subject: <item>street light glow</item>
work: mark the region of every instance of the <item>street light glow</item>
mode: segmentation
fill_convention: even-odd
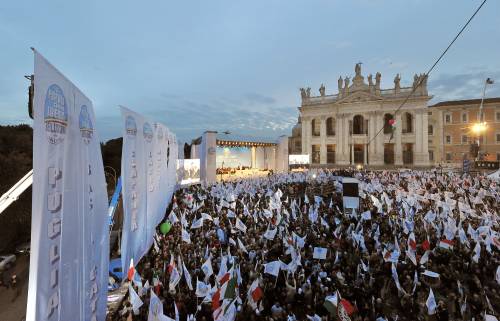
[[[472,131],[476,134],[480,134],[485,131],[487,126],[485,121],[481,123],[475,123],[472,127]]]

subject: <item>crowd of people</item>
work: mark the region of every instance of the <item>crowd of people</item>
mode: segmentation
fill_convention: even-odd
[[[164,234],[158,230],[153,247],[129,276],[131,280],[127,298],[112,320],[310,320],[491,320],[500,315],[500,222],[499,218],[500,184],[485,177],[425,171],[385,172],[321,170],[315,173],[307,172],[276,174],[261,178],[186,187],[176,193],[165,219],[171,224],[171,229]],[[341,176],[350,176],[359,179],[360,208],[348,211],[343,208]]]

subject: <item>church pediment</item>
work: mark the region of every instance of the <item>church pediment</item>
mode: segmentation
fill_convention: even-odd
[[[379,101],[383,100],[383,98],[369,92],[358,91],[356,92],[350,93],[350,94],[337,101],[336,104],[351,103],[361,102],[372,101]]]

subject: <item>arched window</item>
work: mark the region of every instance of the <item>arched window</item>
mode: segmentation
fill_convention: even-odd
[[[384,134],[390,134],[392,131],[392,127],[390,123],[390,120],[394,119],[393,115],[389,113],[386,113],[384,116]]]
[[[428,135],[431,135],[432,137],[433,133],[433,126],[434,125],[430,124],[428,126]]]
[[[313,119],[311,122],[312,132],[312,136],[320,136],[320,121],[316,119]]]
[[[330,117],[326,119],[326,124],[327,136],[331,136],[335,135],[335,119],[332,117]]]
[[[362,115],[355,115],[353,119],[353,128],[352,132],[354,135],[359,134],[365,134],[365,123],[364,119]]]
[[[413,117],[411,113],[406,112],[403,114],[402,121],[402,133],[413,133]]]

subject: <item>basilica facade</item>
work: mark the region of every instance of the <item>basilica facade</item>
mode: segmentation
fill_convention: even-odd
[[[291,153],[308,154],[311,164],[330,165],[338,165],[405,166],[425,167],[430,165],[428,136],[429,120],[427,104],[432,97],[427,94],[427,76],[415,74],[412,87],[401,87],[399,74],[394,79],[394,88],[380,89],[381,73],[376,73],[375,77],[368,75],[366,82],[361,70],[361,64],[356,64],[354,78],[338,78],[338,93],[327,96],[325,85],[320,87],[318,96],[311,95],[311,88],[301,88],[301,104],[299,121],[293,130],[289,148]],[[402,105],[404,106],[396,113],[394,112]]]

